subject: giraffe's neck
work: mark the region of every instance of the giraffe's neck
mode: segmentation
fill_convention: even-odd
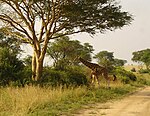
[[[97,68],[101,68],[98,64],[92,63],[85,60],[80,57],[79,59],[84,65],[93,70],[95,70]]]

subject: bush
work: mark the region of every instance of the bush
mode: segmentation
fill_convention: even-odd
[[[19,80],[20,79],[20,75],[21,71],[24,67],[24,66],[21,60],[18,59],[17,54],[14,53],[10,50],[6,48],[0,48],[0,85],[3,86],[9,85],[10,82],[14,81],[14,82]]]
[[[85,85],[87,84],[87,80],[86,76],[82,73],[79,72],[75,70],[71,70],[63,71],[56,70],[49,68],[45,68],[41,79],[40,82],[41,85],[46,85],[55,86],[53,87],[63,85],[69,86],[72,85],[76,86]]]
[[[70,72],[72,71],[68,71],[67,74],[67,76],[69,84],[78,85],[78,86],[82,85],[86,85],[87,83],[87,79],[85,75],[79,72],[74,71]],[[67,84],[67,83],[66,82],[66,84]]]
[[[130,80],[132,81],[136,81],[137,79],[137,78],[132,72],[128,71],[125,70],[125,69],[118,67],[120,68],[116,68],[115,71],[116,74],[121,76],[122,77],[121,80],[122,81],[127,84],[128,82],[129,84]]]
[[[140,69],[139,72],[139,73],[143,74],[141,73],[150,73],[150,70],[148,69]]]

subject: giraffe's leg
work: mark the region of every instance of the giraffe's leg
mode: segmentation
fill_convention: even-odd
[[[95,75],[93,74],[91,74],[91,85],[93,86],[94,85]]]
[[[100,87],[100,77],[97,76],[97,78],[99,89]]]
[[[108,88],[110,88],[110,80],[108,79],[107,78],[106,83]]]
[[[93,82],[95,85],[97,81],[97,77],[94,73],[93,78]]]
[[[110,88],[110,80],[108,76],[108,73],[106,72],[104,72],[104,77],[106,80],[106,87]]]

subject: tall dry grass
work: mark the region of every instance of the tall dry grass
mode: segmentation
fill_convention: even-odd
[[[47,87],[31,86],[27,86],[23,88],[9,87],[4,88],[0,88],[0,116],[44,116],[59,115],[63,112],[69,112],[71,108],[75,108],[73,110],[80,107],[81,105],[90,103],[101,102],[106,102],[106,101],[111,99],[115,99],[128,93],[131,92],[137,88],[134,87],[139,87],[134,84],[139,85],[142,81],[142,85],[148,82],[148,75],[144,75],[144,77],[140,77],[143,75],[139,75],[140,79],[136,82],[132,84],[132,86],[129,84],[126,85],[120,82],[120,80],[114,81],[116,82],[111,82],[110,87],[111,85],[111,89],[106,88],[106,81],[102,79],[101,82],[100,89],[97,83],[94,88],[82,87],[71,87],[67,88],[63,86],[64,87],[50,88],[52,87],[45,88]]]
[[[44,88],[32,86],[27,86],[23,88],[16,88],[12,87],[2,88],[0,90],[0,116],[25,116],[32,112],[34,110],[41,105],[48,103],[51,103],[56,104],[60,102],[65,96],[65,100],[68,97],[78,97],[84,93],[87,90],[82,87],[74,88],[68,88],[70,89],[59,87],[55,89],[49,88]]]

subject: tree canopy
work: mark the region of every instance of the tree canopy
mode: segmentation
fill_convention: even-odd
[[[95,55],[94,58],[95,58],[99,61],[97,62],[102,65],[111,70],[113,70],[111,69],[115,66],[122,66],[128,61],[125,60],[114,58],[113,52],[103,51],[101,51]]]
[[[83,45],[77,40],[70,40],[68,36],[65,36],[57,39],[52,43],[50,43],[48,47],[47,54],[48,55],[54,60],[54,67],[58,69],[61,69],[62,70],[66,68],[66,66],[77,65],[79,61],[77,59],[78,56],[80,56],[88,60],[89,60],[93,59],[91,57],[91,53],[94,51],[93,46],[92,46],[88,43],[84,43],[84,45]]]
[[[150,67],[150,49],[145,49],[143,50],[137,51],[132,53],[133,57],[132,56],[132,60],[136,62],[140,62],[145,64],[148,70]]]

